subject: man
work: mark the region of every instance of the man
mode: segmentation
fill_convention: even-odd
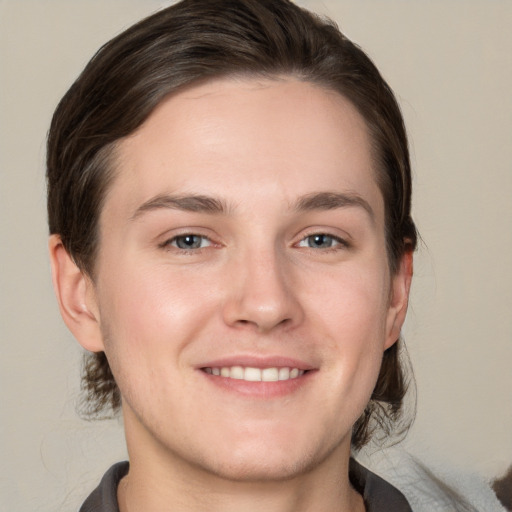
[[[398,339],[406,313],[416,235],[410,212],[410,168],[405,131],[395,97],[367,56],[332,25],[285,1],[198,1],[183,1],[135,25],[103,47],[61,101],[53,119],[48,142],[48,202],[54,284],[64,320],[82,346],[90,353],[85,381],[93,412],[122,407],[130,463],[115,465],[80,510],[129,511],[201,510],[340,511],[411,510],[401,492],[360,466],[349,456],[369,440],[378,423],[389,433],[399,415],[406,386],[398,355]]]

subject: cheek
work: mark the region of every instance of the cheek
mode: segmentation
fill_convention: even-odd
[[[200,297],[201,306],[206,305],[207,301],[202,288],[203,281],[191,279],[185,273],[167,268],[144,269],[141,265],[130,265],[131,271],[110,274],[105,287],[104,302],[102,306],[107,322],[117,324],[117,328],[123,331],[127,338],[131,338],[133,334],[155,331],[169,336],[169,330],[178,330],[190,318],[205,310],[197,304]]]
[[[359,345],[362,339],[368,339],[368,344],[377,335],[384,332],[388,309],[390,280],[386,272],[382,270],[380,264],[368,265],[347,264],[341,268],[326,273],[321,280],[316,280],[313,286],[308,286],[304,283],[302,287],[305,291],[304,295],[307,302],[307,308],[315,317],[317,321],[336,331],[335,339],[341,338]],[[372,331],[374,336],[367,337]]]
[[[111,273],[103,280],[104,286],[100,296],[101,324],[107,356],[112,361],[113,371],[138,374],[152,373],[162,360],[172,361],[179,367],[183,348],[195,338],[211,316],[212,302],[204,292],[204,280],[187,279],[186,275],[166,268],[146,269],[139,265],[130,265],[131,272],[125,271],[125,266],[120,264],[117,270]]]
[[[308,300],[311,321],[315,329],[322,332],[319,338],[323,345],[322,349],[337,384],[333,384],[333,388],[346,390],[347,395],[356,397],[360,407],[364,407],[372,391],[380,369],[386,336],[386,322],[388,307],[389,279],[379,266],[361,268],[347,265],[342,272],[333,273],[323,280],[323,286],[316,286],[314,292],[310,292]]]

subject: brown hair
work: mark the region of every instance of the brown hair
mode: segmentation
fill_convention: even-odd
[[[81,270],[95,280],[94,264],[98,243],[98,221],[107,189],[113,177],[111,160],[115,155],[116,142],[135,131],[166,96],[188,86],[219,77],[239,75],[261,77],[291,76],[339,92],[353,103],[365,120],[371,137],[377,181],[384,197],[387,250],[391,272],[396,272],[401,256],[416,247],[416,231],[410,215],[411,180],[407,138],[402,116],[393,93],[372,62],[360,48],[345,37],[331,20],[323,19],[285,0],[184,0],[139,22],[104,45],[95,55],[58,105],[49,130],[47,155],[48,209],[50,233],[60,235],[64,246]],[[398,342],[384,353],[381,371],[370,403],[354,427],[353,444],[357,449],[367,442],[377,424],[389,434],[394,421],[399,418],[407,385],[399,356],[400,348]],[[115,411],[120,405],[120,395],[104,352],[88,355],[84,367],[83,383],[88,413],[94,416],[111,406]]]

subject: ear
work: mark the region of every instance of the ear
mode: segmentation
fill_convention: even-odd
[[[88,276],[81,271],[63,246],[60,236],[51,234],[49,241],[49,249],[52,272],[52,279],[62,318],[69,329],[80,344],[87,350],[94,352],[99,352],[104,350],[103,340],[99,322],[99,312],[95,295],[94,285]]]
[[[411,283],[413,272],[413,255],[412,251],[406,251],[402,257],[397,272],[392,276],[391,280],[390,301],[388,310],[386,330],[387,335],[384,350],[393,345],[398,339],[406,316]]]

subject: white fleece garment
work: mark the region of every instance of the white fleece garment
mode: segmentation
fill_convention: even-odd
[[[471,472],[464,472],[448,467],[444,464],[426,466],[402,449],[395,447],[380,450],[369,455],[362,453],[356,454],[356,459],[363,465],[399,489],[405,496],[414,512],[506,512],[489,485],[482,476]]]

